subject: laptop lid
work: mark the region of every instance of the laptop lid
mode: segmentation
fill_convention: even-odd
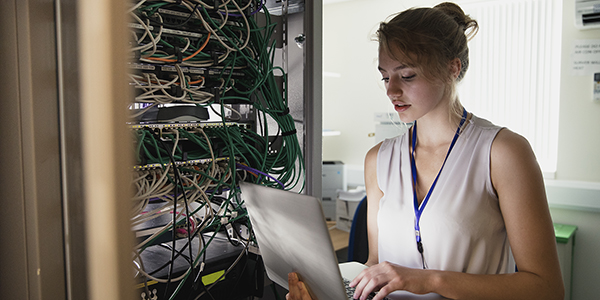
[[[341,275],[320,202],[314,197],[248,183],[240,183],[241,197],[245,202],[267,273],[270,279],[289,290],[287,278],[289,272],[297,272],[303,282],[305,282],[313,298],[321,300],[332,299],[338,300],[347,298]]]

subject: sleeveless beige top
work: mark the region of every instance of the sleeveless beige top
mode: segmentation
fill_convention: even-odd
[[[447,160],[436,185],[422,214],[420,222],[421,234],[424,251],[423,255],[427,268],[478,274],[493,274],[513,272],[515,269],[497,196],[492,186],[490,172],[490,154],[492,142],[501,128],[492,124],[486,120],[473,116],[466,124]],[[419,268],[423,266],[422,258],[416,247],[414,224],[415,219],[409,149],[409,133],[386,140],[382,143],[378,154],[377,165],[378,184],[384,195],[380,202],[378,217],[378,253],[380,262],[387,261],[408,267]]]

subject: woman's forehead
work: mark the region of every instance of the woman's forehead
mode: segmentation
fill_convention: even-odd
[[[380,47],[378,56],[379,64],[385,61],[388,63],[391,61],[395,61],[396,63],[405,67],[409,67],[413,68],[416,67],[415,60],[415,55],[408,55],[398,49],[392,49]]]

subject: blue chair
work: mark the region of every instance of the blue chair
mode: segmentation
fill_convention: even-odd
[[[367,261],[369,251],[368,246],[367,223],[367,199],[366,195],[360,202],[355,212],[352,223],[349,235],[349,240],[347,258],[348,261],[354,261],[364,263]]]

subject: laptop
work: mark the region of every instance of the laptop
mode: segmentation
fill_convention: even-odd
[[[352,291],[346,292],[347,279],[345,284],[340,271],[320,202],[317,198],[309,196],[248,183],[240,183],[241,197],[245,202],[264,263],[267,275],[272,281],[289,290],[287,277],[289,272],[297,272],[301,280],[306,284],[313,299],[328,300],[351,299]]]

